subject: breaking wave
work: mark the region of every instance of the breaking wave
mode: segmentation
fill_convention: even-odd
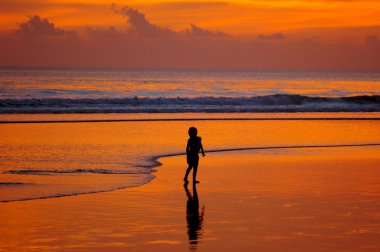
[[[142,98],[138,97],[128,98],[75,99],[61,98],[33,99],[0,99],[0,114],[9,114],[64,113],[161,113],[196,112],[305,112],[380,112],[380,95],[364,96],[336,97],[317,97],[289,94],[274,94],[276,95],[245,97],[224,97],[168,98],[163,97],[159,98]]]

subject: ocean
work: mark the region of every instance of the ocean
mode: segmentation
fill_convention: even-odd
[[[160,70],[123,70],[101,69],[65,69],[0,67],[0,114],[37,114],[124,113],[159,113],[206,112],[210,113],[263,112],[368,112],[380,111],[380,73],[299,72],[222,71]]]
[[[139,70],[21,68],[1,67],[0,75],[0,202],[4,202],[68,196],[109,191],[143,185],[154,179],[160,156],[183,155],[187,139],[187,129],[191,126],[196,126],[203,141],[207,155],[223,151],[248,151],[280,155],[285,152],[297,155],[307,155],[304,148],[316,151],[325,148],[348,148],[353,147],[374,148],[380,144],[380,73],[273,72],[229,71]],[[182,167],[186,168],[186,158]]]

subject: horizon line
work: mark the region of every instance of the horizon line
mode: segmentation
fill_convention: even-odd
[[[97,70],[120,71],[186,71],[190,71],[199,72],[204,71],[227,72],[257,72],[280,73],[286,72],[299,73],[380,73],[380,70],[373,71],[369,70],[344,70],[310,69],[298,69],[300,70],[292,69],[255,69],[241,68],[243,69],[235,68],[142,68],[144,67],[139,68],[115,67],[111,67],[77,66],[39,66],[17,65],[0,65],[0,70],[5,69],[24,70],[28,69],[49,70],[66,70],[70,69],[75,70]]]

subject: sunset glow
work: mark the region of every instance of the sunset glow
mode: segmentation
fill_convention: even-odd
[[[230,69],[332,70],[337,71],[376,71],[380,69],[380,3],[376,1],[337,1],[329,0],[307,1],[286,1],[282,0],[260,1],[169,1],[165,0],[141,1],[118,1],[114,3],[102,0],[92,1],[28,1],[23,0],[11,1],[7,0],[2,3],[0,33],[0,52],[4,55],[0,61],[3,66],[94,67],[123,68]]]
[[[0,0],[0,251],[168,252],[187,251],[244,252],[248,251],[369,252],[380,250],[380,0]]]
[[[135,1],[114,1],[119,5],[126,5],[138,9],[147,15],[152,22],[175,30],[179,30],[187,28],[191,22],[210,29],[218,29],[233,34],[250,34],[283,31],[316,27],[352,27],[375,26],[380,25],[380,3],[376,1],[333,1],[329,0],[299,1],[272,0],[268,1],[249,1],[245,0],[235,1],[176,1],[169,0]],[[101,27],[114,26],[123,27],[123,20],[119,17],[114,15],[110,8],[111,2],[102,0],[87,1],[83,0],[79,1],[62,0],[56,1],[40,0],[31,2],[23,0],[11,1],[7,0],[2,2],[2,19],[1,30],[15,29],[18,23],[24,20],[26,15],[38,15],[47,18],[63,28],[78,29],[97,26]]]

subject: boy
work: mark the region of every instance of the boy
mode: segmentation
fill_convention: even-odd
[[[198,166],[199,158],[198,154],[200,150],[201,151],[204,158],[205,155],[201,141],[201,137],[197,137],[197,129],[194,127],[190,127],[188,131],[188,133],[190,137],[188,140],[186,148],[187,160],[188,166],[184,179],[186,185],[188,182],[188,176],[192,168],[193,168],[193,183],[200,183],[196,179],[197,170]]]

